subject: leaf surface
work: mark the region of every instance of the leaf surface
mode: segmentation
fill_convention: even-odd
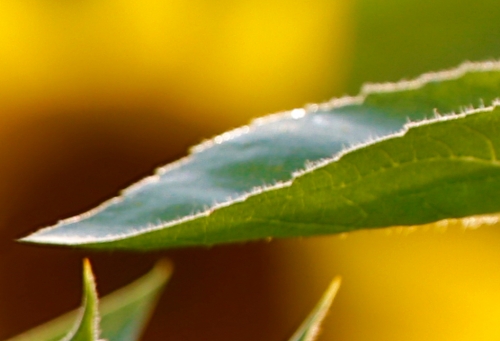
[[[99,303],[99,309],[101,313],[100,327],[101,331],[101,338],[110,341],[134,341],[138,340],[152,312],[162,290],[170,276],[172,268],[170,263],[163,261],[155,266],[150,272],[134,282],[104,297]],[[80,321],[79,311],[73,311],[12,338],[6,341],[59,341],[67,334],[75,320]],[[92,275],[88,272],[87,276]]]
[[[448,114],[491,104],[500,93],[500,63],[464,64],[455,70],[423,75],[414,81],[367,86],[359,96],[337,100],[259,119],[249,125],[221,135],[194,148],[190,156],[157,170],[156,174],[123,191],[122,195],[105,203],[93,211],[63,221],[52,227],[41,230],[21,240],[27,242],[97,248],[152,249],[235,242],[272,237],[287,237],[346,232],[358,229],[420,224],[439,220],[500,211],[497,153],[498,143],[498,109],[486,109],[468,116]],[[407,123],[428,120],[426,125],[418,126]]]
[[[327,313],[338,291],[341,282],[340,277],[336,277],[331,283],[328,288],[310,314],[294,334],[288,341],[311,341],[315,340],[319,332],[319,328]]]

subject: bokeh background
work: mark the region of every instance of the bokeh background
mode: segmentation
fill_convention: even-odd
[[[151,172],[153,168],[185,155],[189,146],[262,115],[357,92],[362,83],[411,78],[423,72],[456,66],[464,61],[500,58],[500,7],[496,0],[460,1],[442,0],[311,0],[307,1],[263,0],[1,0],[0,13],[0,340],[12,336],[79,305],[81,258],[88,255],[94,263],[100,294],[108,293],[146,272],[158,258],[169,257],[176,263],[176,271],[143,338],[148,341],[171,340],[285,340],[307,314],[335,274],[343,275],[343,284],[326,323],[320,340],[498,340],[500,336],[500,231],[496,226],[467,231],[459,227],[372,231],[354,233],[343,239],[338,236],[283,240],[151,253],[89,252],[19,245],[12,240],[96,205]]]

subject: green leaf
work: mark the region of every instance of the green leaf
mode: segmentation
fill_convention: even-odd
[[[315,340],[318,334],[320,326],[326,315],[337,293],[340,286],[341,281],[340,277],[336,277],[331,283],[328,288],[310,314],[302,324],[299,328],[289,340],[290,341],[311,341]]]
[[[266,117],[249,125],[221,135],[193,149],[191,156],[157,170],[156,174],[125,190],[122,195],[105,203],[93,211],[63,221],[51,228],[43,229],[23,239],[25,242],[97,248],[150,249],[235,242],[272,237],[287,237],[346,232],[358,229],[420,224],[439,220],[500,211],[498,169],[495,157],[498,146],[498,109],[488,109],[469,116],[441,115],[490,104],[500,93],[500,63],[465,64],[455,70],[424,75],[413,81],[365,87],[361,95]],[[406,123],[427,120],[427,124],[422,126]]]
[[[99,327],[100,318],[98,308],[98,298],[96,289],[95,280],[89,261],[85,258],[84,262],[83,275],[83,297],[80,315],[72,330],[63,337],[60,341],[98,341],[100,332]]]
[[[100,325],[102,338],[109,341],[137,341],[152,312],[162,290],[170,276],[172,268],[170,262],[162,261],[157,264],[150,272],[134,282],[104,297],[99,304],[101,315]],[[57,341],[64,337],[75,320],[81,321],[78,311],[73,311],[6,341]],[[88,265],[85,270],[87,282],[93,278]],[[92,288],[86,284],[86,288]]]

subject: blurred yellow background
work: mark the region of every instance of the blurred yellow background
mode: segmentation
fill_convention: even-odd
[[[150,254],[102,253],[42,248],[15,244],[13,239],[60,219],[83,211],[116,194],[118,190],[150,173],[154,167],[183,156],[190,145],[261,115],[356,92],[362,82],[398,80],[431,70],[454,66],[467,59],[494,58],[500,56],[499,6],[492,0],[463,5],[447,0],[438,3],[428,0],[313,0],[307,1],[259,0],[221,1],[198,0],[3,0],[0,4],[0,270],[0,338],[11,336],[78,305],[80,294],[79,272],[81,257],[88,255],[94,260],[100,292],[104,294],[143,273],[158,257],[171,257],[178,267],[144,340],[284,340],[306,315],[334,275],[343,275],[343,284],[320,340],[497,340],[500,335],[500,280],[497,269],[499,233],[494,226],[466,232],[456,226],[443,233],[434,228],[409,234],[383,231],[357,232],[344,239],[337,236],[255,243],[200,249],[166,251]]]
[[[22,115],[39,115],[42,108],[48,110],[73,108],[77,110],[88,106],[133,105],[141,102],[154,103],[162,110],[197,125],[225,129],[229,125],[246,123],[250,117],[269,111],[281,110],[330,95],[324,90],[327,86],[337,88],[346,76],[345,66],[348,41],[347,3],[340,1],[245,1],[165,0],[7,1],[0,3],[0,30],[1,106]]]

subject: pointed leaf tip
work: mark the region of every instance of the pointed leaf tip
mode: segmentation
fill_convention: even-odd
[[[320,326],[326,315],[337,293],[341,283],[341,277],[338,276],[333,279],[328,288],[323,295],[320,300],[306,319],[295,333],[288,341],[311,341],[315,340],[319,332]]]
[[[73,328],[66,336],[61,339],[61,341],[98,341],[100,332],[99,329],[99,320],[100,320],[98,308],[98,297],[96,289],[95,278],[89,261],[86,257],[83,262],[83,291],[82,308],[80,317],[77,321]]]
[[[174,270],[174,266],[172,262],[168,259],[159,259],[161,260],[157,261],[153,269],[151,270],[150,274],[155,276],[159,278],[163,278],[164,279],[160,281],[164,283],[165,284],[167,282]]]

